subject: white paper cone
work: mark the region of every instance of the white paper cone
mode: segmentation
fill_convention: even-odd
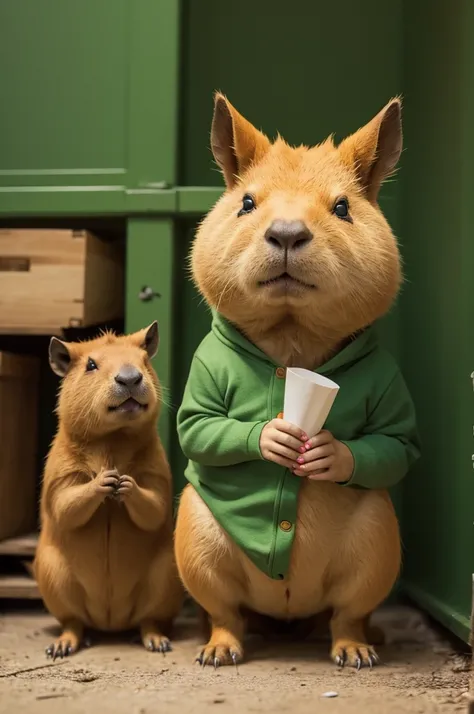
[[[320,432],[328,416],[338,392],[339,387],[336,383],[321,375],[302,368],[287,368],[284,402],[284,420],[299,426],[310,438]]]

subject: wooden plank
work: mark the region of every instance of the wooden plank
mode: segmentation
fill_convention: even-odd
[[[0,599],[41,599],[41,597],[35,581],[26,575],[0,575]]]
[[[48,324],[31,326],[32,325],[8,326],[0,324],[0,335],[43,336],[45,335],[50,336],[56,336],[63,340],[63,327],[70,327],[70,324],[59,327]]]
[[[13,538],[10,538],[0,542],[0,555],[31,556],[35,555],[38,538],[38,534],[37,532]]]

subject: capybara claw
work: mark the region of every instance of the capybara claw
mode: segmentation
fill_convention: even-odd
[[[370,653],[369,656],[368,661],[369,659],[369,665],[370,669],[380,664],[380,660],[377,654],[375,653]]]
[[[55,661],[58,657],[62,659],[63,659],[64,655],[64,654],[61,642],[59,645],[60,646],[57,646],[53,652],[53,661]]]
[[[358,672],[364,667],[369,667],[371,670],[375,665],[379,664],[379,659],[373,648],[369,645],[350,642],[346,641],[342,644],[333,646],[332,656],[336,665],[341,668],[347,666],[355,668]]]
[[[237,666],[242,658],[242,653],[236,649],[223,645],[218,645],[214,646],[209,644],[198,653],[195,660],[197,662],[203,667],[209,665],[213,666],[216,670],[222,666],[231,665]]]
[[[159,636],[161,637],[150,638],[146,644],[146,648],[151,652],[158,652],[164,655],[168,652],[172,652],[172,647],[170,642],[167,638]]]

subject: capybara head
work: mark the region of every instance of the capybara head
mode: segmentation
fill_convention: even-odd
[[[401,278],[399,251],[393,234],[377,203],[381,182],[393,173],[402,150],[401,105],[398,99],[392,100],[365,126],[336,146],[331,137],[315,147],[291,147],[279,136],[273,143],[238,113],[223,95],[216,94],[211,135],[212,152],[225,178],[226,191],[201,224],[193,246],[192,267],[195,282],[208,303],[246,332],[255,332],[259,325],[264,329],[291,321],[334,343],[371,324],[389,309],[398,291]]]
[[[62,378],[58,404],[58,413],[60,421],[68,430],[85,437],[101,435],[125,428],[140,427],[148,420],[156,420],[161,399],[161,392],[157,376],[150,362],[158,350],[159,339],[158,326],[155,321],[149,328],[130,335],[118,336],[108,331],[96,339],[74,343],[67,343],[53,337],[49,349],[49,361],[54,372]]]

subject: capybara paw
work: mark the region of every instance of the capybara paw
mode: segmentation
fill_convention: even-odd
[[[199,650],[195,661],[199,663],[203,668],[207,665],[213,666],[216,670],[219,666],[233,665],[237,666],[242,661],[243,655],[243,651],[241,646],[237,641],[230,643],[224,643],[214,642],[212,640],[203,648]]]
[[[158,634],[153,634],[155,635],[150,635],[144,640],[144,644],[147,650],[151,652],[156,652],[160,653],[165,654],[172,651],[172,646],[168,638]]]
[[[101,471],[96,477],[94,482],[97,493],[107,497],[117,496],[117,493],[120,476],[116,468],[111,469],[106,469]]]
[[[79,640],[68,635],[59,637],[57,640],[47,647],[45,651],[47,658],[51,659],[54,661],[59,658],[62,659],[76,653],[79,648]]]
[[[332,658],[338,667],[350,666],[359,670],[363,667],[372,667],[379,664],[380,660],[373,647],[363,643],[359,643],[348,640],[338,640],[332,648],[331,654]]]

